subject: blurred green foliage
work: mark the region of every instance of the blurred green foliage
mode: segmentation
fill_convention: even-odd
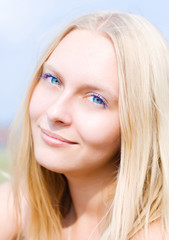
[[[6,148],[2,148],[2,150],[0,147],[0,183],[2,183],[8,180],[9,165],[8,152]]]

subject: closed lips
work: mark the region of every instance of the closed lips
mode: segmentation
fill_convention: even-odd
[[[48,136],[49,137],[53,138],[65,143],[74,144],[78,144],[75,142],[73,142],[69,140],[64,138],[57,134],[49,131],[41,128],[42,133]]]

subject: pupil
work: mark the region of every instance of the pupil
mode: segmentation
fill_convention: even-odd
[[[51,82],[52,80],[52,84],[53,82],[56,83],[58,82],[56,78],[52,78]]]
[[[101,105],[102,101],[102,100],[97,97],[94,97],[95,102],[100,103]]]

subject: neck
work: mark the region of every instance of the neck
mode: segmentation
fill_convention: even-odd
[[[90,217],[90,219],[95,219],[95,221],[97,221],[105,215],[108,210],[110,206],[110,200],[113,196],[115,191],[116,181],[114,180],[113,182],[113,177],[103,177],[99,176],[97,179],[96,176],[85,175],[85,177],[79,176],[81,177],[67,176],[67,178],[70,192],[72,200],[72,203],[74,211],[74,217],[75,219],[79,219],[85,217]]]
[[[102,231],[104,229],[106,217],[110,208],[111,201],[114,195],[116,184],[115,177],[112,176],[112,170],[110,175],[107,170],[105,174],[98,172],[98,174],[93,174],[88,173],[82,174],[65,174],[67,179],[72,200],[72,206],[71,210],[65,219],[65,225],[69,229],[64,231],[66,237],[63,239],[77,239],[86,240],[86,239],[90,240],[95,239],[99,239]]]

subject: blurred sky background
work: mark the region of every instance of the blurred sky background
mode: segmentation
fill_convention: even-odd
[[[99,10],[120,10],[138,14],[143,16],[153,23],[163,34],[169,43],[169,0],[59,0],[0,0],[0,126],[8,126],[11,122],[23,98],[31,77],[34,68],[43,51],[56,33],[59,30],[68,22],[78,16],[87,13]]]

